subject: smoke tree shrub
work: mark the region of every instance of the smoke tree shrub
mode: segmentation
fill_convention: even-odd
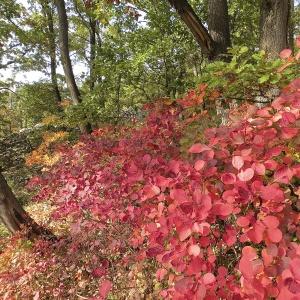
[[[35,299],[48,296],[65,297],[76,294],[76,284],[83,285],[82,289],[90,299],[105,299],[124,291],[139,291],[142,273],[144,277],[142,293],[149,294],[158,299],[298,299],[300,295],[300,230],[299,226],[300,192],[299,128],[300,122],[300,78],[292,81],[270,105],[260,108],[248,105],[242,117],[234,118],[230,125],[206,129],[203,140],[191,141],[187,157],[181,154],[180,141],[185,128],[193,121],[201,122],[202,112],[194,112],[190,117],[186,112],[191,102],[201,103],[204,95],[191,95],[172,103],[160,101],[146,105],[148,115],[145,122],[116,129],[109,127],[96,130],[91,137],[84,137],[73,147],[67,146],[60,149],[60,161],[40,178],[33,178],[28,186],[40,188],[36,200],[50,199],[56,208],[52,218],[71,221],[70,233],[53,248],[41,241],[34,246],[36,256],[32,255],[30,266],[24,266],[13,273],[0,276],[1,286],[12,287],[16,281],[39,281],[38,274],[43,274],[44,278],[55,278],[56,282],[40,281],[38,285],[28,285],[26,292],[20,291],[21,296],[35,295]]]
[[[183,109],[180,105],[166,105],[159,103],[149,106],[149,115],[145,124],[131,129],[125,128],[110,138],[111,131],[102,129],[94,132],[94,137],[84,139],[74,147],[63,149],[63,159],[51,171],[39,180],[42,187],[37,199],[51,198],[57,208],[54,218],[72,217],[74,221],[73,230],[83,232],[87,235],[97,231],[107,233],[106,248],[120,257],[118,263],[128,266],[139,264],[146,266],[150,261],[154,265],[156,279],[160,284],[160,297],[175,299],[265,299],[269,298],[286,299],[296,299],[300,294],[299,197],[300,162],[297,155],[299,151],[300,79],[296,79],[288,85],[269,107],[253,110],[251,116],[227,127],[206,129],[207,144],[195,143],[189,149],[189,159],[181,159],[178,144],[184,124],[180,119]],[[106,296],[113,288],[113,278],[108,278],[104,267],[93,273],[101,281],[99,293]],[[126,241],[119,234],[112,235],[114,226],[129,230]],[[96,238],[94,243],[100,245]]]

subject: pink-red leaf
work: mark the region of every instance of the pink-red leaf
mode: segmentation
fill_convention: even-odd
[[[231,214],[232,212],[232,206],[228,204],[220,203],[216,204],[215,203],[214,210],[213,208],[215,214],[218,215],[223,216],[227,216]]]
[[[193,145],[189,148],[189,153],[193,153],[195,154],[200,153],[204,151],[211,150],[211,148],[206,145],[198,143]]]
[[[249,218],[244,216],[242,216],[238,218],[237,221],[237,225],[241,227],[247,227],[250,223]]]
[[[193,279],[190,277],[186,277],[181,279],[176,282],[175,283],[174,287],[176,291],[182,294],[186,294],[192,289],[193,285]]]
[[[280,54],[280,58],[283,59],[287,59],[291,56],[292,52],[292,50],[290,49],[285,49],[281,51]]]
[[[238,174],[238,177],[240,180],[245,182],[251,180],[253,178],[254,174],[254,170],[251,168],[247,168],[246,170],[242,171]]]
[[[178,230],[179,238],[181,242],[187,239],[192,233],[192,232],[191,228],[187,226],[184,226]]]
[[[226,174],[222,174],[221,179],[224,184],[234,184],[236,182],[236,178],[235,174],[231,173],[224,173]]]
[[[216,281],[216,277],[211,273],[207,273],[205,274],[204,274],[202,279],[204,284],[207,285],[214,283]]]
[[[274,175],[274,178],[276,182],[288,184],[291,180],[293,176],[293,172],[292,171],[289,167],[285,166],[280,167],[282,168],[277,169]]]
[[[189,255],[194,256],[199,256],[201,251],[200,247],[197,245],[191,245],[190,247],[189,245],[188,251]]]
[[[267,231],[268,236],[271,242],[275,243],[279,243],[281,241],[282,237],[282,233],[280,229],[276,228],[268,228]]]
[[[111,281],[107,280],[103,281],[100,285],[99,292],[99,296],[104,299],[106,299],[108,294],[112,288],[112,284]]]
[[[245,246],[242,250],[243,257],[245,257],[250,260],[256,259],[258,257],[256,249],[250,246]]]
[[[292,138],[296,136],[297,136],[299,129],[297,128],[287,127],[283,127],[285,128],[281,128],[281,135],[283,139],[287,140]]]
[[[233,167],[237,169],[238,170],[239,170],[243,167],[244,163],[244,161],[243,157],[239,156],[233,156],[232,161],[232,163]]]
[[[270,228],[274,228],[273,229],[278,227],[279,225],[279,221],[277,217],[273,216],[267,216],[263,219],[263,223],[264,223],[266,227]]]
[[[299,257],[295,257],[290,263],[290,268],[293,275],[296,280],[300,281],[300,259]]]
[[[205,161],[201,160],[197,160],[195,163],[194,167],[196,171],[198,171],[202,170],[205,165]]]

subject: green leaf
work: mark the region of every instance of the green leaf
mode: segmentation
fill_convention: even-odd
[[[270,76],[271,75],[265,74],[267,75],[264,75],[258,79],[258,81],[260,84],[264,83],[269,80]]]
[[[242,54],[248,52],[249,48],[248,50],[248,47],[244,46],[240,48],[239,53]]]

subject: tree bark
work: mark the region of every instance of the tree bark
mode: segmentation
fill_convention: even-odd
[[[289,0],[262,0],[261,4],[260,29],[260,49],[265,50],[269,58],[276,58],[280,52],[284,49],[288,47],[288,34],[289,12]]]
[[[120,98],[121,90],[122,78],[122,74],[120,73],[117,78],[116,94],[116,98],[117,114],[117,119],[118,121],[120,117],[121,107]]]
[[[39,236],[44,237],[48,239],[55,239],[55,237],[50,231],[39,225],[32,219],[19,203],[16,198],[12,191],[8,185],[0,170],[0,219],[9,231],[13,234],[22,229],[26,228],[26,233],[29,238],[33,238]]]
[[[177,12],[182,20],[190,30],[197,42],[200,46],[204,54],[205,54],[211,58],[215,57],[214,56],[214,43],[212,38],[208,31],[204,26],[199,18],[187,0],[167,0],[171,5]]]
[[[227,0],[208,0],[208,11],[209,15],[208,20],[208,31],[205,27],[187,0],[168,0],[172,7],[174,7],[182,20],[191,31],[201,48],[203,53],[211,60],[215,60],[219,58],[227,60],[227,48],[231,46],[230,40],[229,21]]]
[[[55,34],[54,27],[53,14],[53,10],[51,6],[50,5],[49,0],[43,1],[45,0],[42,0],[41,5],[42,5],[43,13],[47,20],[48,32],[48,41],[49,53],[50,61],[51,77],[51,81],[53,89],[54,94],[57,102],[60,103],[62,99],[61,96],[58,85],[57,76],[57,70],[56,51]]]
[[[228,9],[227,0],[208,0],[208,29],[213,41],[214,45],[213,50],[213,57],[217,57],[226,54],[228,49],[231,45],[230,34]]]
[[[58,13],[59,27],[59,43],[60,47],[61,59],[68,88],[74,105],[77,105],[82,102],[79,90],[75,80],[69,52],[68,26],[68,22],[64,0],[55,0],[55,4],[57,8]],[[87,123],[86,125],[81,125],[79,126],[82,133],[91,133],[92,129],[91,124]]]
[[[295,4],[294,0],[289,0],[289,19],[288,17],[289,22],[288,35],[288,41],[289,47],[294,53],[294,41],[295,27],[294,18]]]
[[[90,31],[90,63],[89,61],[90,67],[89,65],[90,71],[90,91],[93,91],[95,84],[95,79],[96,81],[95,74],[95,68],[96,50],[96,25],[97,25],[96,21],[93,17],[89,17]]]

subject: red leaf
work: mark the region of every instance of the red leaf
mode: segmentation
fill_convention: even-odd
[[[152,185],[146,185],[143,190],[143,199],[141,200],[145,200],[153,198],[155,196],[159,195],[160,193],[160,188],[158,186]]]
[[[180,165],[179,161],[173,160],[172,159],[169,163],[170,170],[175,174],[177,175],[179,173],[180,169]]]
[[[295,279],[299,281],[300,281],[300,258],[297,258],[297,257],[293,259],[290,263],[290,267],[291,271],[294,276]]]
[[[230,247],[234,245],[236,243],[237,239],[237,233],[235,229],[226,229],[225,233],[223,235],[223,240],[226,244],[226,245]]]
[[[206,290],[205,285],[201,284],[198,284],[198,286],[195,296],[196,298],[194,299],[198,299],[200,300],[205,299],[206,294]]]
[[[190,275],[198,274],[200,273],[202,269],[205,264],[199,256],[197,257],[193,257],[191,260],[190,264],[188,266],[187,270],[187,274]]]
[[[266,168],[267,169],[271,170],[275,170],[277,168],[278,164],[277,162],[271,159],[266,161],[265,160],[264,164]]]
[[[243,257],[245,257],[249,260],[252,260],[257,258],[258,257],[257,254],[257,250],[250,246],[245,246],[242,250]]]
[[[274,178],[276,182],[288,184],[291,180],[293,176],[293,172],[292,171],[289,167],[285,166],[284,166],[275,171]]]
[[[272,241],[274,243],[279,243],[281,241],[282,237],[282,233],[280,229],[276,228],[268,228],[267,231],[268,236],[271,242]]]
[[[205,222],[204,223],[200,223],[200,224],[196,222],[195,224],[194,222],[193,229],[192,227],[193,232],[201,234],[203,236],[207,236],[210,232],[210,224]]]
[[[181,279],[176,282],[175,283],[174,287],[176,291],[182,294],[186,294],[192,289],[194,281],[193,280],[191,277],[186,277]]]
[[[169,186],[171,179],[158,175],[156,178],[156,184],[160,187],[164,187],[162,188],[168,187],[169,187]]]
[[[233,167],[239,170],[243,167],[244,163],[244,159],[240,156],[233,156],[232,161],[232,163]]]
[[[204,151],[211,150],[211,148],[206,145],[198,143],[199,144],[195,144],[191,146],[188,152],[190,153],[194,153],[195,154],[200,153]]]
[[[283,59],[287,59],[291,56],[292,52],[292,50],[290,49],[285,49],[281,51],[280,54],[280,58]]]
[[[225,216],[227,216],[231,214],[232,212],[232,206],[228,204],[219,203],[214,206],[214,210],[213,210],[216,215]]]
[[[266,216],[263,221],[263,223],[267,226],[265,227],[272,228],[273,228],[273,229],[278,227],[279,225],[279,221],[277,217],[273,216]]]
[[[240,260],[239,265],[239,269],[242,274],[245,278],[252,278],[253,274],[251,266],[251,263],[249,259],[243,256]]]
[[[238,175],[238,177],[240,180],[245,182],[251,180],[253,178],[254,174],[254,170],[251,168],[249,168],[245,170],[240,172]]]
[[[201,160],[197,160],[195,163],[194,167],[196,171],[200,171],[205,165],[205,161]]]
[[[236,182],[236,178],[235,174],[231,173],[226,173],[222,175],[221,178],[222,182],[225,184],[234,184]]]
[[[241,227],[247,227],[250,223],[249,218],[244,216],[242,216],[238,218],[237,221],[237,225]]]
[[[284,112],[282,115],[282,119],[283,125],[284,123],[287,127],[290,123],[294,123],[296,121],[296,117],[295,114],[294,114],[291,112]]]
[[[261,186],[261,190],[260,194],[262,198],[262,199],[270,201],[279,201],[277,202],[283,201],[285,197],[284,194],[284,193],[277,184],[273,184],[265,187],[266,186]]]
[[[199,255],[201,251],[200,247],[197,245],[191,245],[188,249],[188,251],[189,255],[194,256],[199,256]]]
[[[158,246],[154,246],[150,248],[146,251],[147,256],[150,257],[154,257],[160,254],[164,251],[163,247],[160,245],[156,245]]]
[[[181,203],[183,202],[187,202],[189,200],[187,196],[185,191],[181,189],[174,189],[170,191],[170,195],[171,199],[172,199]]]
[[[204,284],[207,285],[214,283],[216,281],[216,277],[211,273],[207,273],[205,274],[204,274],[202,279]]]
[[[297,128],[283,127],[285,128],[281,128],[281,135],[283,139],[290,139],[296,136],[297,136],[299,129]]]
[[[103,281],[100,285],[99,292],[100,298],[101,296],[104,300],[106,298],[112,287],[112,285],[111,281],[107,280]]]
[[[183,241],[187,239],[192,233],[192,231],[190,227],[186,226],[185,226],[180,229],[178,231],[180,241]]]
[[[203,209],[204,211],[208,211],[212,208],[212,204],[210,196],[206,195],[205,194],[202,198],[202,203]]]
[[[239,269],[243,275],[246,279],[253,280],[254,277],[263,270],[263,262],[259,259],[251,260],[250,261],[248,257],[245,257],[243,256],[240,261],[239,265]]]
[[[266,156],[268,158],[275,157],[280,155],[284,149],[284,147],[282,146],[278,146],[271,148],[267,151]]]
[[[252,167],[258,175],[265,175],[266,168],[265,168],[264,164],[260,163],[255,163],[251,165],[253,166]]]
[[[261,254],[262,254],[263,261],[265,266],[266,267],[270,266],[273,262],[274,257],[271,255],[270,254],[267,250],[268,249],[263,249]]]
[[[263,239],[263,235],[265,230],[265,226],[262,224],[257,222],[252,229],[247,232],[247,235],[250,240],[255,243],[260,243]]]
[[[106,274],[107,272],[107,270],[103,268],[96,268],[92,271],[92,275],[95,277],[98,277],[99,278]]]

